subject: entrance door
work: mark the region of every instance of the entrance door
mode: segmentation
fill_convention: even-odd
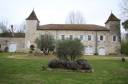
[[[17,43],[10,43],[9,46],[9,52],[16,52],[16,47],[17,49],[16,44]]]
[[[104,52],[106,52],[104,48],[99,48],[98,53],[100,55],[106,55],[106,53]]]
[[[93,55],[94,51],[93,52],[93,47],[91,46],[87,46],[89,47],[85,47],[85,55]]]

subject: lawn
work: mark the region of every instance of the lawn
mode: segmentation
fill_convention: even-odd
[[[44,56],[42,57],[38,56],[34,56],[26,54],[20,54],[4,53],[0,53],[0,84],[128,84],[128,58],[125,63],[121,62],[120,57],[104,56],[106,57],[100,56],[85,56],[86,60],[87,59],[94,69],[94,72],[90,73],[85,73],[73,71],[59,70],[48,70],[42,71],[41,68],[42,65],[47,65],[48,61],[56,57],[52,56]]]

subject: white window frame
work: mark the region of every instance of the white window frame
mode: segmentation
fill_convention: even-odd
[[[92,41],[93,39],[93,35],[88,35],[87,36],[87,41],[88,41]],[[89,40],[89,36],[90,36],[90,40]]]
[[[84,35],[80,35],[79,39],[82,40],[84,40]],[[82,38],[81,39],[81,37],[82,37]]]

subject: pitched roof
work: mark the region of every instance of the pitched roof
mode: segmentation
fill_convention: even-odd
[[[107,27],[101,26],[90,24],[49,24],[47,25],[43,25],[38,27],[37,30],[67,30],[80,31],[109,31],[109,29],[105,28]]]
[[[29,17],[25,19],[27,20],[38,20],[39,21],[36,15],[34,9],[29,16]]]
[[[108,19],[105,23],[107,23],[109,21],[120,21],[120,19],[119,19],[112,13],[111,13]]]

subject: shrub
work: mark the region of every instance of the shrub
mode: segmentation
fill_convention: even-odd
[[[84,47],[80,41],[81,40],[76,39],[72,40],[66,39],[68,40],[63,40],[58,42],[56,50],[57,57],[61,60],[72,61],[73,61],[80,57],[81,55],[82,57],[82,52]]]
[[[53,68],[59,68],[59,62],[60,64],[59,60],[55,59],[51,60],[48,64],[48,67]]]
[[[42,66],[42,71],[47,70],[47,66],[42,65],[44,66]]]
[[[76,61],[79,66],[79,69],[82,70],[91,70],[92,69],[91,65],[86,61],[88,60],[80,59]]]
[[[83,70],[87,71],[92,70],[92,68],[89,63],[85,60],[81,59],[76,61],[68,61],[53,59],[55,60],[52,60],[49,62],[48,67],[53,68],[59,68],[63,69],[76,70]]]
[[[128,55],[128,40],[124,41],[122,41],[121,44],[121,53],[125,55]]]
[[[79,68],[79,64],[78,66],[77,62],[73,61],[68,61],[66,65],[66,68],[72,70],[78,70]]]
[[[37,38],[35,42],[36,42],[38,48],[42,51],[44,51],[42,52],[46,55],[48,55],[51,50],[53,52],[55,48],[55,43],[54,45],[55,42],[53,36],[52,36],[48,34],[44,34],[46,35],[42,35],[38,38]]]

